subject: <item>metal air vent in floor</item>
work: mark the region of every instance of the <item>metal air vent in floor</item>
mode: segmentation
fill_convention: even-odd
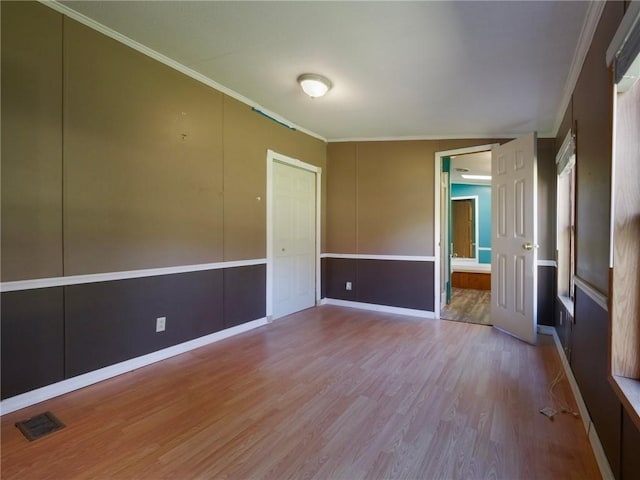
[[[66,426],[61,422],[50,412],[45,412],[45,413],[38,415],[27,420],[22,421],[15,424],[18,429],[23,433],[28,440],[32,441],[53,432],[61,429]]]

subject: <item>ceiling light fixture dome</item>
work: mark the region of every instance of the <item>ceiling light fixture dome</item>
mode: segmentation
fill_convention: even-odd
[[[322,75],[306,73],[301,75],[296,79],[305,93],[312,98],[322,97],[324,95],[331,89],[332,85],[331,81]]]

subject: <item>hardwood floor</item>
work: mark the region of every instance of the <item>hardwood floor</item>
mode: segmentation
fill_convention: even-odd
[[[414,318],[325,306],[304,311],[260,328],[2,417],[2,479],[133,478],[274,479],[301,478],[344,479],[482,479],[583,479],[601,478],[580,419],[560,414],[552,422],[537,411],[553,404],[549,388],[561,365],[551,338],[543,335],[535,348],[490,328],[471,324]],[[50,409],[67,427],[51,435],[29,443],[13,423]],[[566,379],[553,390],[556,398],[576,408]]]
[[[452,288],[451,301],[449,305],[445,305],[441,311],[441,318],[451,320],[487,325],[491,325],[491,292],[484,290]]]

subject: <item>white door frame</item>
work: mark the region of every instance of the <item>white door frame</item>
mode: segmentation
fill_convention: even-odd
[[[322,169],[318,167],[287,156],[268,149],[267,154],[266,222],[266,232],[267,236],[266,255],[267,260],[266,269],[266,315],[268,321],[272,321],[273,311],[273,264],[274,260],[273,247],[273,163],[277,162],[309,171],[315,174],[316,182],[316,196],[315,200],[316,206],[316,246],[315,250],[316,266],[315,285],[316,295],[316,305],[320,303],[321,289],[321,273],[320,262],[321,240],[321,179]]]
[[[434,171],[434,254],[435,258],[434,273],[434,314],[435,318],[440,318],[441,305],[440,302],[440,285],[441,251],[440,240],[441,226],[440,209],[441,179],[442,161],[444,157],[482,152],[489,150],[500,144],[495,143],[476,146],[436,152],[435,151]]]

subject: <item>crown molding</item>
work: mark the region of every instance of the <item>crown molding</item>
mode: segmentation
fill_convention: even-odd
[[[198,81],[255,109],[290,128],[299,131],[326,143],[327,139],[320,135],[296,124],[281,116],[263,107],[252,100],[198,72],[150,48],[92,19],[55,0],[37,0],[42,4],[61,13],[66,16],[123,44]]]
[[[554,138],[557,134],[572,96],[596,30],[601,16],[607,1],[591,1],[589,3],[576,48],[565,84],[557,112],[553,130],[553,136]]]

